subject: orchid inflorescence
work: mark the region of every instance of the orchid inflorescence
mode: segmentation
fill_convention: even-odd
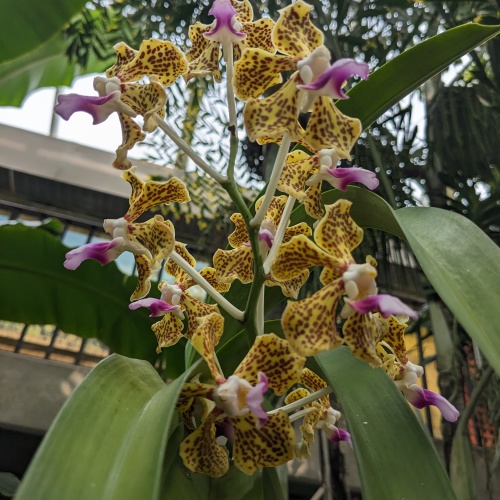
[[[341,114],[333,100],[348,98],[343,89],[346,80],[354,76],[368,78],[368,64],[344,58],[332,63],[321,32],[310,22],[310,6],[301,0],[281,10],[277,22],[267,19],[254,20],[249,0],[215,0],[209,12],[215,19],[212,25],[197,23],[190,28],[191,49],[185,54],[169,42],[151,39],[143,42],[137,51],[122,43],[115,46],[117,62],[93,83],[98,96],[61,95],[55,111],[67,120],[75,111],[86,111],[99,123],[117,111],[124,136],[112,166],[123,171],[122,177],[131,184],[130,207],[122,218],[104,221],[104,229],[112,238],[110,242],[90,243],[67,253],[64,267],[75,270],[85,259],[94,259],[105,265],[127,251],[135,256],[139,281],[131,296],[130,309],[149,308],[152,317],[162,317],[151,326],[158,342],[157,353],[186,337],[208,366],[209,376],[198,375],[184,385],[176,405],[188,432],[180,447],[181,458],[188,469],[218,478],[228,472],[230,449],[235,466],[249,475],[265,466],[279,466],[295,457],[308,457],[316,429],[322,429],[330,440],[352,442],[349,433],[337,426],[341,415],[330,404],[328,383],[304,365],[308,357],[346,344],[358,359],[383,369],[413,406],[436,405],[449,422],[458,419],[458,412],[446,399],[416,385],[423,369],[408,360],[404,339],[408,319],[417,320],[417,314],[395,297],[378,293],[376,261],[369,255],[364,263],[357,263],[351,253],[363,240],[363,232],[350,215],[351,202],[343,199],[324,207],[321,198],[323,180],[342,191],[353,181],[373,190],[379,185],[374,172],[355,167],[338,167],[340,160],[347,159],[361,131],[361,121]],[[236,228],[229,238],[230,249],[220,249],[214,254],[213,265],[196,272],[196,262],[183,243],[176,241],[173,223],[158,215],[142,223],[136,220],[153,206],[190,201],[189,193],[182,181],[174,177],[165,182],[143,181],[136,173],[126,153],[159,126],[203,171],[226,189],[239,211],[230,217]],[[181,76],[186,80],[209,75],[221,83],[220,53],[225,61],[229,117],[228,127],[231,150],[226,173],[218,172],[184,142],[165,121],[166,88]],[[266,193],[255,203],[255,214],[246,207],[234,178],[234,165],[238,144],[235,96],[244,102],[243,119],[247,137],[260,143],[273,142],[280,144]],[[223,334],[229,338],[238,332],[225,332],[223,311],[241,324],[252,346],[234,372],[226,378],[215,351]],[[280,321],[285,338],[264,331],[265,290],[276,285],[289,300]],[[235,280],[252,284],[246,308],[241,311],[223,296]],[[314,266],[321,267],[321,288],[307,298],[296,300]],[[160,298],[148,297],[151,275],[164,263],[165,270],[174,283],[159,283]],[[298,202],[315,221],[314,232],[306,222],[290,226],[290,215]],[[195,298],[189,289],[198,284],[214,299],[212,305]],[[270,392],[284,397],[284,407],[268,410]],[[296,437],[292,422],[301,419],[300,438]],[[311,113],[304,128],[299,119],[303,113]],[[134,119],[138,114],[144,118],[142,127]],[[277,91],[273,87],[291,74]],[[290,151],[292,142],[303,147]],[[345,320],[339,332],[339,317]]]

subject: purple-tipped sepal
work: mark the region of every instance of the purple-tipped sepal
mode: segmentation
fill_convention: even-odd
[[[262,372],[258,372],[258,383],[246,394],[246,404],[249,410],[258,418],[257,427],[259,429],[263,427],[267,423],[268,415],[262,406],[264,399],[264,395],[268,388],[268,377]]]
[[[149,317],[157,317],[162,316],[170,312],[176,311],[181,307],[177,305],[173,306],[162,300],[153,298],[146,298],[144,299],[138,300],[129,304],[129,309],[135,310],[141,307],[144,307],[149,309],[151,313]]]
[[[346,430],[335,427],[332,431],[331,436],[330,434],[330,439],[332,442],[337,443],[343,441],[347,442],[352,448],[352,442],[350,433]]]
[[[416,321],[418,318],[418,314],[396,297],[386,294],[379,294],[375,295],[371,295],[359,300],[349,301],[349,305],[361,314],[366,314],[370,312],[380,312],[383,317],[386,318],[390,316],[404,315]]]
[[[440,395],[429,390],[424,389],[416,384],[412,384],[403,391],[406,398],[412,405],[419,409],[432,405],[438,408],[444,419],[450,422],[454,422],[459,418],[460,413],[447,399]]]
[[[231,43],[238,43],[245,39],[247,35],[241,32],[242,26],[236,19],[237,12],[228,0],[215,0],[209,12],[215,19],[213,28],[209,31],[203,34],[204,37],[212,41],[215,41],[223,44],[228,42]]]
[[[116,259],[125,249],[125,242],[123,238],[119,237],[109,242],[104,242],[90,243],[74,249],[69,252],[65,255],[66,259],[63,265],[66,269],[75,270],[84,261],[90,259],[96,260],[103,266]]]
[[[260,229],[258,234],[258,238],[260,242],[265,244],[269,249],[272,247],[274,240],[274,234],[272,234],[272,232],[267,229]]]
[[[329,96],[334,99],[347,99],[348,97],[345,93],[342,88],[346,80],[354,76],[358,76],[366,80],[369,74],[369,68],[368,64],[356,61],[352,59],[339,59],[315,80],[307,85],[298,85],[300,89],[314,92],[318,95]]]
[[[84,96],[77,94],[62,94],[58,96],[58,103],[54,109],[55,113],[62,117],[64,120],[68,120],[74,113],[80,111],[88,113],[92,116],[94,125],[102,123],[114,112],[121,112],[131,116],[136,116],[136,113],[128,106],[120,101],[121,92],[117,90],[108,95],[100,96]]]
[[[352,183],[358,183],[362,184],[371,190],[377,189],[379,182],[374,172],[358,167],[354,167],[346,168],[341,167],[337,168],[328,169],[328,173],[336,180],[329,180],[336,188],[345,191],[348,185]]]

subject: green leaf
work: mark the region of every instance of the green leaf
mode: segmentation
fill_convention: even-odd
[[[38,498],[70,498],[74,500],[94,500],[98,498],[115,499],[154,499],[159,497],[162,482],[167,440],[179,423],[174,407],[180,390],[188,373],[168,385],[164,383],[150,364],[144,361],[133,360],[117,355],[112,355],[96,366],[68,400],[45,437],[22,482],[16,497],[20,500]]]
[[[500,307],[498,307],[498,293],[500,278],[500,249],[474,224],[466,218],[455,213],[435,208],[406,208],[395,211],[395,218],[399,223],[419,263],[433,287],[467,332],[477,343],[495,371],[500,374],[500,337],[493,325],[500,325]]]
[[[14,60],[0,64],[0,106],[20,106],[27,94],[41,87],[51,87],[70,86],[75,77],[83,74],[102,71],[110,64],[92,59],[84,70],[74,63],[70,63],[65,54],[66,48],[63,40],[60,35],[56,35],[38,48]]]
[[[371,75],[368,80],[359,83],[349,91],[349,100],[337,101],[337,106],[343,113],[360,119],[365,129],[385,112],[411,92],[465,54],[500,33],[500,27],[470,23],[449,30],[433,37],[404,52],[385,64]]]
[[[86,0],[47,0],[35,2],[31,0],[0,0],[0,47],[2,47],[0,54],[0,62],[10,61],[37,48],[61,30],[67,22],[84,7]]]
[[[13,497],[18,489],[20,482],[18,478],[13,474],[6,472],[0,472],[0,494],[9,497]]]
[[[31,324],[54,324],[66,333],[72,333],[82,337],[99,338],[115,352],[145,359],[155,359],[156,338],[150,328],[152,323],[145,311],[130,311],[128,307],[129,297],[135,287],[135,279],[126,277],[119,271],[114,262],[102,267],[95,261],[84,262],[76,271],[69,271],[62,266],[68,249],[44,229],[32,229],[22,225],[0,227],[0,319]]]
[[[316,359],[339,400],[351,434],[363,491],[363,497],[368,500],[391,499],[420,500],[424,498],[435,499],[455,499],[450,483],[430,439],[416,418],[409,406],[395,386],[382,369],[374,369],[354,357],[346,347],[322,353]]]

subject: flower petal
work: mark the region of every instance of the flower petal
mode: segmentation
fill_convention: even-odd
[[[262,372],[258,372],[258,383],[246,394],[246,404],[249,410],[258,418],[257,427],[259,429],[263,427],[267,422],[269,416],[262,406],[264,399],[264,395],[267,390],[269,385],[267,376]]]
[[[182,337],[183,323],[178,317],[173,314],[167,314],[159,321],[153,324],[151,328],[155,334],[158,344],[156,351],[159,354],[163,348],[169,347],[176,344]]]
[[[228,242],[233,248],[237,248],[250,241],[250,238],[248,234],[243,216],[239,213],[235,213],[231,215],[230,220],[235,224],[235,229],[228,237]]]
[[[236,279],[238,279],[243,283],[250,283],[253,279],[253,255],[251,247],[244,245],[232,250],[217,250],[213,258],[213,263],[217,273],[217,279],[224,283],[230,283]]]
[[[66,259],[63,264],[66,269],[75,270],[85,260],[91,259],[96,260],[103,266],[116,259],[125,250],[124,245],[125,243],[123,238],[119,237],[107,242],[99,242],[86,244],[70,251],[65,255]]]
[[[297,198],[301,201],[306,195],[305,191],[307,178],[319,168],[319,159],[317,155],[310,156],[306,153],[302,151],[295,151],[288,154],[287,159],[279,179],[277,186],[279,190]]]
[[[373,190],[378,187],[379,183],[375,173],[365,169],[356,167],[344,168],[340,167],[333,169],[328,169],[328,171],[335,180],[327,179],[333,186],[340,190],[345,191],[348,185],[355,182],[365,185],[368,189]]]
[[[309,13],[312,7],[303,1],[299,0],[293,4],[279,11],[279,18],[275,25],[272,35],[275,47],[282,53],[293,56],[300,59],[306,57],[316,48],[323,44],[323,33],[311,23]]]
[[[294,353],[287,342],[274,334],[272,333],[258,336],[247,354],[233,374],[247,381],[252,385],[256,385],[259,381],[258,376],[259,371],[265,373],[268,379],[269,387],[278,395],[285,393],[298,379],[305,363],[305,358]]]
[[[134,254],[138,276],[138,281],[135,289],[133,293],[130,298],[131,301],[135,301],[144,297],[148,294],[151,286],[150,279],[152,272],[152,266],[151,259],[146,255],[140,255]]]
[[[232,5],[236,11],[238,20],[242,23],[248,23],[252,21],[253,17],[253,9],[251,3],[247,0],[229,0]]]
[[[380,312],[385,319],[391,315],[395,316],[399,314],[407,316],[411,318],[415,321],[418,319],[418,314],[396,297],[386,294],[380,294],[376,295],[372,295],[359,300],[349,301],[349,304],[357,311],[362,314],[365,314],[369,312]]]
[[[132,222],[149,209],[155,206],[163,204],[169,204],[174,202],[181,203],[190,201],[189,193],[184,183],[176,177],[173,177],[167,181],[163,182],[151,181],[153,180],[144,181],[135,174],[135,169],[122,173],[122,178],[131,184],[132,190],[129,200],[130,206],[124,217],[127,220]]]
[[[165,314],[179,309],[179,306],[173,306],[167,303],[162,300],[153,298],[146,298],[133,302],[129,305],[129,309],[135,310],[141,307],[144,307],[149,309],[151,313],[149,317],[155,317],[162,316]]]
[[[252,22],[244,23],[241,31],[247,35],[247,36],[243,43],[246,48],[254,48],[261,49],[271,54],[273,54],[277,51],[272,42],[271,34],[275,23],[271,18],[262,18]]]
[[[349,316],[344,324],[343,329],[344,343],[348,345],[354,355],[358,358],[376,367],[381,365],[381,360],[377,353],[376,348],[379,338],[379,333],[378,324],[372,320],[369,315],[355,312]]]
[[[342,344],[342,340],[336,331],[336,312],[338,303],[344,291],[342,281],[338,280],[321,289],[310,297],[296,302],[289,301],[283,314],[281,322],[285,336],[293,350],[303,356],[312,356],[322,351],[332,349]]]
[[[116,157],[112,164],[115,169],[122,170],[128,170],[132,165],[128,157],[128,151],[132,149],[137,143],[142,141],[146,138],[146,134],[143,133],[141,128],[132,118],[122,113],[118,114],[122,131],[122,142],[116,151]]]
[[[413,384],[403,391],[408,401],[417,408],[421,409],[429,405],[436,406],[441,413],[444,419],[450,422],[454,422],[458,419],[460,412],[446,399],[442,396],[429,390],[421,388],[419,385]]]
[[[352,448],[352,442],[350,433],[346,430],[335,427],[332,432],[330,439],[335,443],[337,443],[343,441],[347,442]]]
[[[266,425],[261,428],[257,427],[257,418],[253,413],[249,412],[244,415],[229,419],[234,431],[234,445],[233,452],[235,465],[246,474],[252,474],[258,469],[264,467],[274,467],[284,464],[293,458],[294,431],[286,413],[280,411],[274,414],[269,415]]]
[[[321,182],[311,185],[306,192],[306,196],[303,202],[304,208],[307,214],[313,218],[317,220],[321,219],[325,214],[325,212],[321,198],[322,192],[322,187]]]
[[[237,12],[228,0],[215,0],[208,14],[215,17],[214,25],[211,30],[205,32],[203,36],[208,39],[222,44],[229,43],[237,43],[245,39],[246,35],[234,27],[232,21]]]
[[[299,274],[290,280],[282,281],[278,281],[270,274],[265,281],[265,285],[270,287],[275,286],[279,286],[282,292],[285,296],[290,298],[297,299],[299,293],[302,287],[308,279],[309,275],[309,270],[304,270]]]
[[[388,327],[383,336],[380,340],[387,343],[393,351],[399,362],[405,365],[408,361],[404,337],[405,332],[408,325],[405,323],[401,322],[394,316],[387,317]]]
[[[219,313],[218,305],[211,304],[207,304],[195,298],[186,291],[182,296],[181,306],[184,307],[187,317],[187,328],[185,334],[186,338],[190,338],[199,325],[198,318],[204,317],[213,313]]]
[[[315,392],[327,387],[329,385],[321,377],[314,372],[308,368],[304,368],[301,374],[300,380],[299,382]],[[330,408],[330,402],[329,395],[325,395],[317,400],[318,403],[325,408]]]

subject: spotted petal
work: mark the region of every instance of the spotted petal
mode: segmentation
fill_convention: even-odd
[[[306,386],[314,392],[318,391],[324,388],[328,385],[321,377],[314,372],[308,368],[304,368],[301,374],[300,383]],[[330,402],[329,397],[330,396],[326,395],[317,400],[323,407],[330,407]]]
[[[192,404],[194,398],[212,398],[215,386],[207,384],[195,382],[189,382],[184,384],[178,397],[176,405],[177,410],[182,413],[186,412]]]
[[[224,325],[224,319],[219,313],[212,313],[199,320],[199,326],[194,332],[191,338],[192,345],[205,360],[215,381],[218,383],[224,382],[225,380],[219,369],[218,365],[215,358],[215,347],[218,343],[223,333]]]
[[[315,355],[325,350],[329,350],[341,345],[342,341],[336,330],[336,313],[338,303],[344,292],[342,280],[338,280],[321,289],[310,297],[296,302],[289,301],[283,314],[281,322],[285,336],[293,350],[303,356],[310,356]]]
[[[132,188],[132,192],[129,199],[130,206],[124,218],[129,221],[134,221],[141,215],[152,207],[162,204],[169,204],[174,202],[181,203],[190,201],[189,194],[185,185],[180,179],[173,177],[167,181],[163,182],[151,181],[144,181],[135,174],[135,170],[131,170],[123,173],[121,177],[131,184]]]
[[[306,196],[305,189],[307,180],[311,174],[318,170],[319,166],[319,159],[317,155],[311,156],[302,151],[296,151],[289,154],[277,185],[277,188],[281,191],[300,200]]]
[[[314,102],[311,115],[307,124],[305,132],[300,138],[300,142],[312,151],[316,152],[322,149],[329,149],[334,147],[340,158],[349,158],[349,154],[357,139],[362,130],[361,123],[358,119],[349,117],[341,113],[329,97],[319,97]]]
[[[402,364],[406,364],[408,362],[408,358],[406,348],[404,337],[408,324],[401,322],[394,316],[390,316],[387,318],[388,328],[381,340],[385,341],[390,346],[397,358]]]
[[[213,258],[213,263],[217,273],[217,279],[223,283],[230,283],[236,279],[238,279],[243,283],[250,283],[253,279],[253,255],[251,247],[244,245],[232,250],[224,250],[218,249]]]
[[[156,352],[160,353],[162,349],[174,345],[182,338],[183,322],[173,314],[166,314],[161,320],[153,324],[151,328],[155,334],[158,344]]]
[[[251,3],[247,0],[229,0],[232,5],[236,11],[237,15],[237,19],[242,23],[248,23],[252,21],[253,17],[253,9]]]
[[[274,224],[276,228],[279,224],[287,201],[287,196],[274,196],[272,199],[264,217],[266,219],[270,219]],[[263,196],[256,201],[255,206],[255,210],[258,211],[263,201]]]
[[[278,55],[274,55],[263,49],[259,48],[248,48],[243,51],[239,60],[235,62],[234,69],[233,83],[235,90],[235,94],[240,100],[247,101],[252,98],[256,99],[262,95],[267,89],[274,85],[281,83],[282,80],[281,73],[285,71],[292,71],[296,69],[296,60],[290,56]]]
[[[229,244],[234,248],[237,248],[250,241],[250,238],[248,234],[243,216],[239,213],[235,213],[231,215],[230,220],[235,224],[235,230],[228,237]]]
[[[360,314],[356,312],[349,316],[344,324],[343,329],[344,343],[348,345],[354,355],[358,358],[376,367],[381,365],[380,357],[377,354],[376,348],[379,338],[379,332],[376,324],[368,314]]]
[[[296,74],[276,92],[270,96],[260,100],[250,99],[245,106],[243,114],[245,125],[249,139],[253,141],[263,138],[281,139],[285,132],[289,132],[294,142],[305,133],[300,126],[297,120],[298,91],[296,87],[298,74]]]
[[[170,42],[152,39],[142,41],[139,51],[134,51],[129,47],[122,43],[115,46],[115,50],[118,56],[117,61],[112,67],[107,70],[106,74],[108,78],[117,77],[123,82],[134,82],[139,80],[144,76],[156,75],[163,86],[170,86],[178,77],[187,72],[188,68],[186,59],[183,53]],[[130,58],[133,52],[135,57]]]
[[[137,143],[143,141],[147,135],[142,132],[141,128],[132,118],[122,113],[118,114],[122,131],[122,142],[116,151],[116,157],[112,164],[115,169],[122,170],[130,169],[132,165],[128,157],[128,151],[132,149]]]
[[[180,455],[185,466],[192,471],[195,472],[208,475],[215,478],[223,476],[227,471],[229,467],[228,453],[225,447],[217,444],[216,437],[215,417],[213,411],[199,426],[196,430],[191,433],[180,445]]]
[[[146,255],[134,255],[135,265],[137,269],[138,279],[134,292],[130,297],[130,301],[141,299],[147,295],[151,287],[151,283],[149,280],[153,271],[151,263],[151,259]]]
[[[165,263],[164,268],[167,274],[173,277],[176,284],[184,284],[189,278],[186,272],[175,262],[171,259],[168,259]],[[196,261],[192,255],[188,251],[184,243],[176,242],[175,244],[174,251],[185,261],[192,267],[196,267]]]
[[[274,21],[269,18],[262,18],[252,22],[243,24],[242,32],[246,34],[247,36],[243,42],[246,48],[257,48],[273,54],[277,51],[272,42],[271,35],[274,25]]]
[[[274,414],[269,415],[266,425],[260,428],[257,427],[258,419],[253,413],[249,412],[241,416],[229,419],[234,431],[234,444],[233,453],[235,465],[243,472],[250,475],[262,467],[274,467],[284,464],[293,458],[294,431],[287,414],[282,410]]]
[[[310,187],[306,192],[306,196],[303,202],[304,207],[307,214],[313,218],[319,220],[325,215],[325,211],[321,200],[322,190],[321,183],[316,183]]]
[[[299,378],[306,359],[294,353],[286,341],[272,333],[258,336],[247,354],[235,371],[234,375],[246,380],[252,385],[258,384],[258,372],[264,372],[268,379],[269,386],[277,395],[284,394]]]
[[[278,20],[275,25],[272,35],[274,45],[280,52],[290,55],[300,59],[307,57],[315,48],[321,46],[324,38],[322,32],[311,23],[309,13],[312,7],[303,1],[299,0],[298,1],[279,11],[280,15]]]
[[[222,79],[219,65],[219,61],[221,54],[219,43],[210,41],[199,57],[189,62],[188,72],[183,76],[186,82],[195,77],[201,77],[212,74],[216,82],[220,83]]]
[[[187,292],[184,292],[182,296],[181,306],[185,309],[187,316],[187,328],[185,334],[186,338],[191,338],[192,335],[199,326],[198,318],[203,317],[215,312],[219,314],[219,310],[217,306],[212,304],[207,304],[195,298]]]
[[[279,286],[284,296],[295,299],[297,299],[300,290],[307,280],[309,275],[309,270],[303,270],[300,274],[289,280],[283,281],[278,281],[274,279],[270,274],[265,281],[265,285],[270,287],[275,286]]]

